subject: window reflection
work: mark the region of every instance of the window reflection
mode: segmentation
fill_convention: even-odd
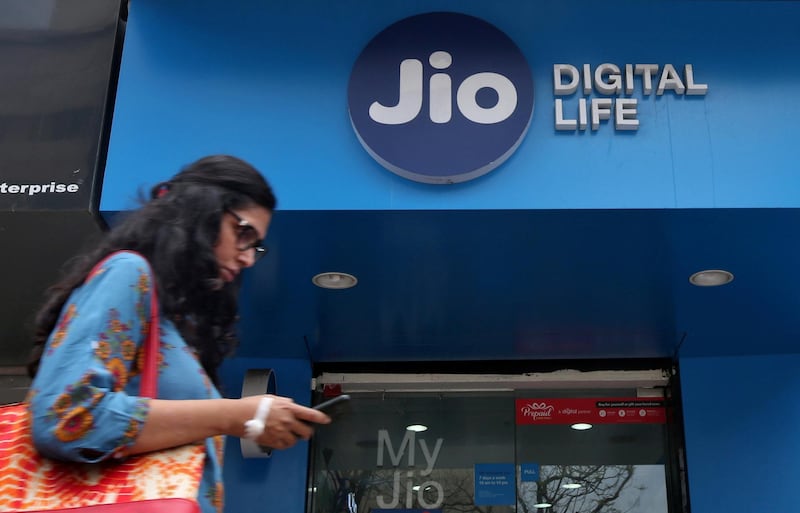
[[[508,392],[353,394],[351,413],[318,430],[313,440],[308,509],[310,513],[423,513],[529,513],[544,512],[664,513],[668,512],[664,456],[665,424],[599,425],[581,433],[565,425],[519,425],[515,418],[515,400],[531,394]],[[409,431],[407,425],[426,425],[425,431]],[[562,394],[584,397],[588,392],[572,391]]]

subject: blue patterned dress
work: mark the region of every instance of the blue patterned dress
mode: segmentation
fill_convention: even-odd
[[[53,332],[48,339],[38,373],[31,386],[29,397],[32,413],[34,441],[38,450],[48,457],[79,462],[96,462],[112,458],[125,458],[148,416],[149,399],[138,396],[140,378],[137,361],[143,355],[139,350],[146,338],[152,280],[146,260],[135,252],[121,252],[113,255],[69,296]],[[160,319],[161,348],[159,361],[158,398],[172,400],[219,398],[219,394],[202,368],[193,350],[185,342],[171,321]],[[221,466],[224,436],[206,439],[206,458],[199,500],[203,513],[214,513],[222,510],[223,495]]]

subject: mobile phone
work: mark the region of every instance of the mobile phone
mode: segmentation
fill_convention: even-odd
[[[339,416],[349,410],[351,396],[344,394],[335,397],[313,406],[312,408],[323,412],[335,420]]]

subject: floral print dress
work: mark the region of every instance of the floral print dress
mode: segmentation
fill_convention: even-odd
[[[34,442],[38,450],[48,457],[76,462],[97,462],[112,458],[124,458],[147,419],[150,399],[138,396],[142,353],[140,349],[147,337],[152,281],[147,260],[134,252],[119,252],[109,258],[89,276],[82,286],[75,289],[66,302],[56,326],[46,345],[40,367],[29,394],[32,416]],[[219,394],[202,368],[193,352],[170,321],[160,319],[160,345],[158,387],[158,398],[172,400],[219,398]],[[221,512],[223,498],[221,465],[224,436],[206,439],[206,458],[198,501],[204,513]]]

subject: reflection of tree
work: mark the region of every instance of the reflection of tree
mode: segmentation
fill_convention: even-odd
[[[381,497],[384,504],[396,500],[398,504],[394,509],[427,509],[420,499],[429,505],[437,501],[438,493],[434,487],[423,487],[419,490],[412,489],[429,481],[438,482],[444,490],[443,513],[510,513],[515,510],[514,506],[478,506],[474,504],[474,474],[472,469],[435,469],[430,475],[420,476],[419,471],[413,471],[409,477],[408,469],[391,469],[323,471],[317,473],[314,485],[316,489],[312,513],[348,513],[347,497],[350,493],[358,506],[358,513],[368,513],[373,509],[381,508],[377,497]],[[519,483],[516,511],[520,513],[623,513],[615,503],[633,477],[634,466],[542,466],[539,481]],[[536,509],[533,505],[547,503],[553,505],[548,509]],[[569,483],[582,485],[575,489],[566,489],[562,486]],[[399,480],[395,476],[395,471],[399,471]]]
[[[552,504],[551,509],[546,509],[547,512],[572,513],[623,513],[614,504],[634,475],[634,466],[630,465],[559,466],[559,465],[541,467],[539,482],[532,483],[525,482],[520,484],[518,506],[523,513],[532,513],[535,504]],[[569,489],[562,486],[566,484],[580,485],[580,488]]]

